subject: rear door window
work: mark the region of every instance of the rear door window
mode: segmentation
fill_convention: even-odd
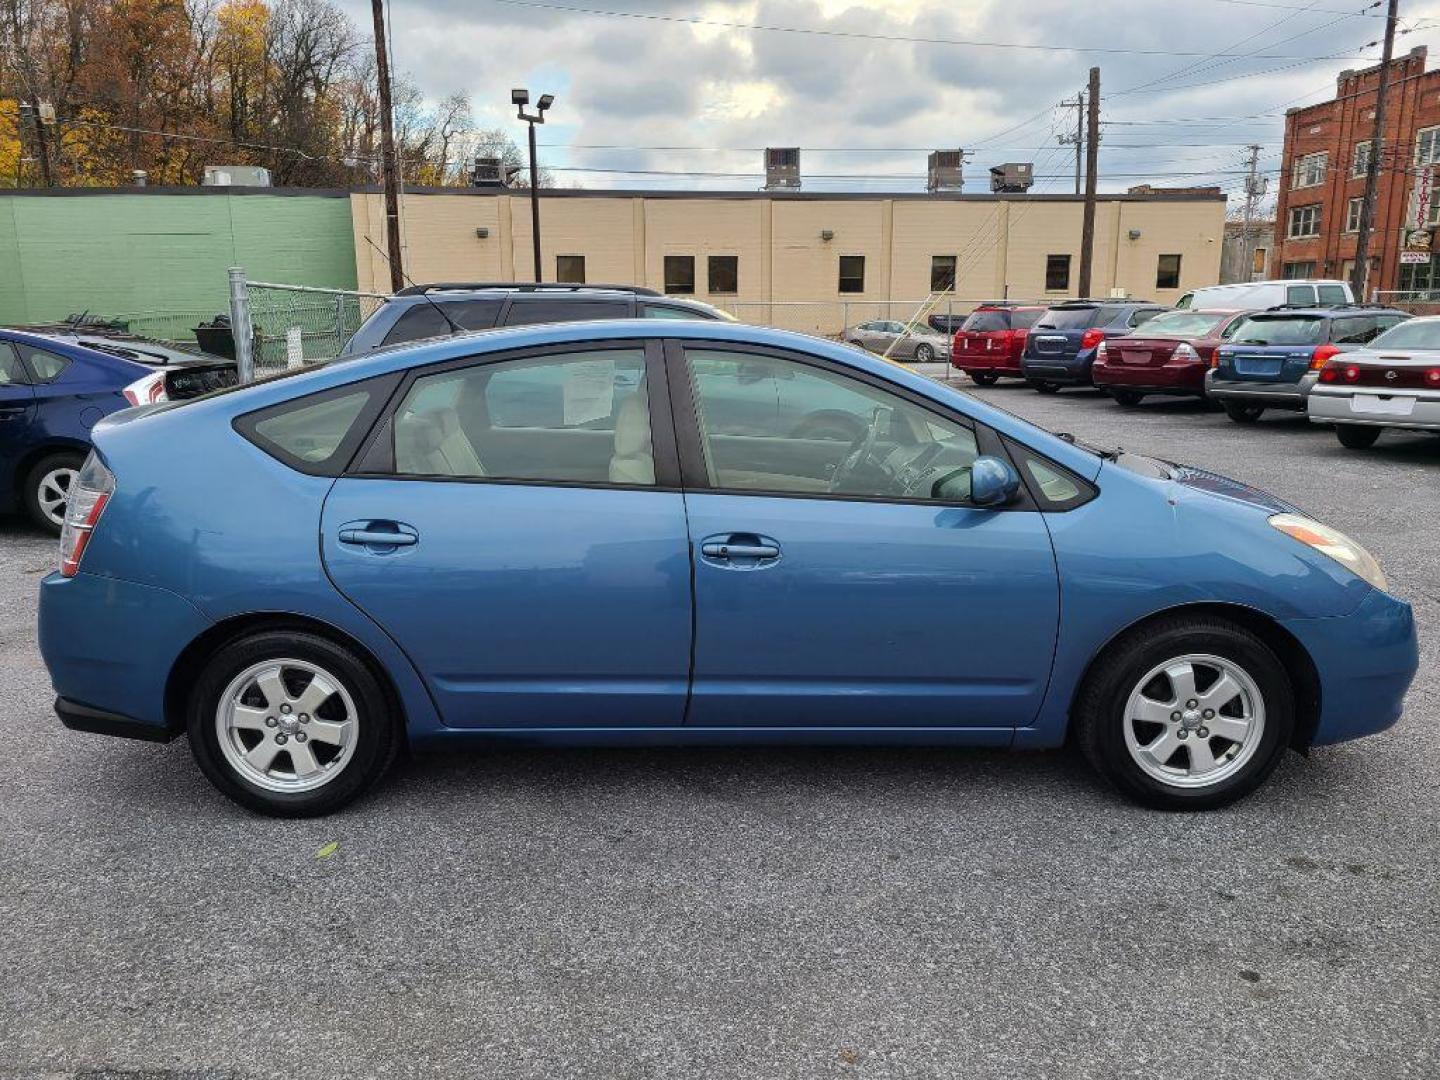
[[[15,347],[10,342],[0,341],[0,386],[27,385],[30,381]]]
[[[417,304],[401,315],[383,341],[383,345],[393,345],[405,342],[447,335],[454,332],[446,316],[463,330],[485,330],[493,327],[503,302],[498,298],[460,301],[428,302]]]
[[[1316,303],[1315,287],[1308,285],[1292,285],[1286,287],[1286,304],[1312,306]]]
[[[623,299],[607,300],[576,299],[565,297],[518,299],[513,301],[504,321],[507,326],[594,320],[631,317],[632,312],[631,302]]]
[[[1372,340],[1381,330],[1374,316],[1348,316],[1333,320],[1331,340],[1336,344],[1365,344]]]
[[[1317,287],[1318,299],[1321,304],[1344,304],[1350,302],[1350,298],[1345,288],[1338,285],[1322,285]]]

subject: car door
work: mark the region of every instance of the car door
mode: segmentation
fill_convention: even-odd
[[[29,378],[14,344],[0,339],[0,503],[9,502],[14,496],[9,490],[17,462],[27,448],[28,436],[34,412],[34,397]]]
[[[695,639],[689,724],[703,726],[964,727],[1004,742],[1012,729],[1032,721],[1047,685],[1058,624],[1058,582],[1047,526],[1034,508],[980,509],[952,496],[936,497],[936,479],[965,476],[979,451],[1004,453],[994,435],[913,395],[807,354],[694,342],[668,346],[686,490],[695,598]],[[713,421],[722,389],[705,372],[726,362],[768,369],[792,399],[822,402],[828,414],[846,413],[864,434],[854,441],[812,436],[788,423],[764,434],[729,435]]]
[[[336,586],[405,648],[428,684],[446,725],[470,728],[633,727],[679,724],[683,719],[690,661],[691,611],[687,533],[659,345],[607,342],[472,358],[420,370],[408,376],[355,467],[335,483],[324,505],[321,539],[325,565]]]

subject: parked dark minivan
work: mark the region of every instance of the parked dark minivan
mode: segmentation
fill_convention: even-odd
[[[452,333],[456,327],[468,332],[507,326],[619,318],[660,318],[734,321],[733,316],[706,303],[687,298],[665,295],[644,287],[619,285],[439,283],[409,286],[390,297],[361,326],[341,350],[340,357],[362,354],[379,348]]]
[[[1088,386],[1092,384],[1092,367],[1099,344],[1108,338],[1125,334],[1168,309],[1152,302],[1129,300],[1074,300],[1051,306],[1030,331],[1021,360],[1021,372],[1032,387],[1043,393],[1052,393],[1068,385]]]

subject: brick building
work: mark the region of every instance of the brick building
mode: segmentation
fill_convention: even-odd
[[[1283,277],[1348,277],[1353,267],[1366,170],[1371,150],[1380,65],[1365,69],[1341,71],[1337,79],[1337,96],[1329,101],[1287,111],[1272,261]],[[1440,71],[1425,71],[1427,49],[1422,46],[1392,60],[1374,221],[1369,250],[1371,261],[1369,290],[1440,289],[1440,252],[1425,262],[1402,264],[1401,256],[1411,212],[1411,195],[1419,168],[1440,162]],[[1427,224],[1433,233],[1440,202],[1432,200]]]

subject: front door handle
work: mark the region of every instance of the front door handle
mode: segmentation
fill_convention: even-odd
[[[752,558],[761,559],[778,558],[780,552],[777,546],[760,543],[749,544],[745,543],[709,542],[702,545],[702,554],[710,558],[729,560],[735,558]]]

